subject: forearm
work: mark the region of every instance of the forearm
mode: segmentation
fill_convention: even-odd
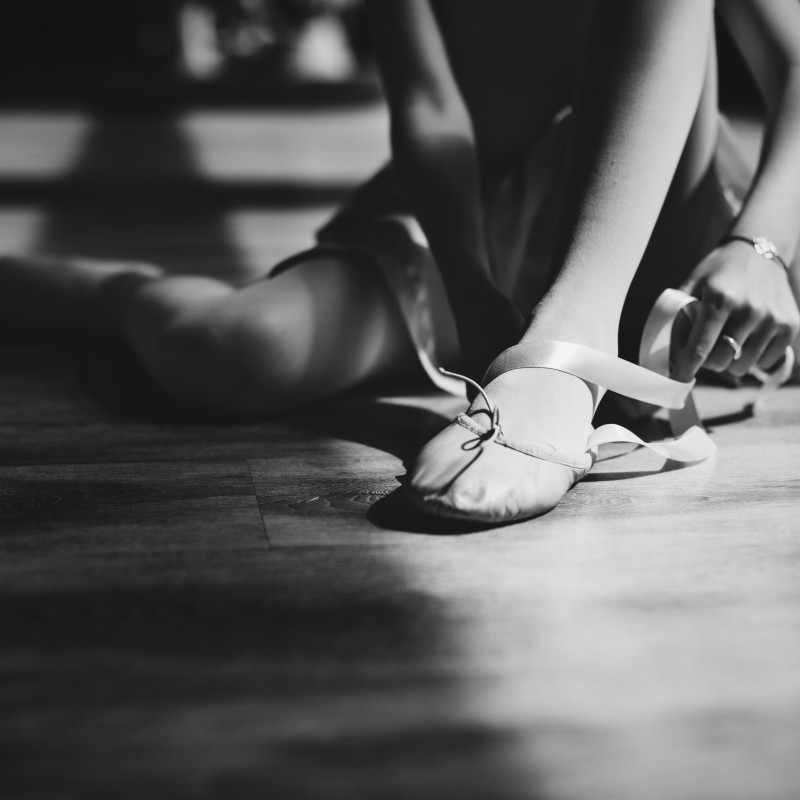
[[[489,282],[490,275],[480,204],[480,180],[471,119],[450,66],[448,57],[431,4],[426,0],[376,0],[368,5],[378,58],[390,111],[393,160],[406,184],[415,212],[428,239],[452,302],[457,300],[465,287]]]
[[[394,151],[396,161],[406,179],[418,218],[426,235],[443,281],[455,322],[464,360],[461,369],[478,380],[494,357],[503,349],[516,343],[522,330],[523,320],[519,310],[497,287],[492,276],[487,250],[480,198],[480,180],[474,145],[468,127],[448,131],[438,130],[434,136],[429,128],[424,136],[410,137],[410,141],[395,143]]]
[[[774,242],[781,257],[789,264],[796,255],[800,233],[800,64],[790,67],[768,119],[757,173],[739,214],[731,228],[731,233],[752,237],[764,236]]]
[[[411,114],[401,116],[399,120],[393,121],[392,144],[394,159],[411,197],[414,208],[439,268],[451,302],[455,307],[463,303],[480,288],[491,283],[491,278],[480,201],[480,179],[474,143],[466,120],[453,124],[434,120],[431,115],[420,121],[418,112],[416,120]]]
[[[731,0],[719,3],[720,10],[755,77],[768,110],[768,122],[759,165],[741,209],[729,230],[732,235],[750,238],[762,236],[773,241],[783,259],[789,262],[795,257],[800,216],[800,18],[796,0]],[[688,381],[701,366],[742,376],[754,366],[769,370],[781,357],[796,334],[800,321],[797,305],[781,268],[769,266],[750,248],[734,241],[714,248],[695,268],[684,286],[703,301],[686,344],[675,363],[674,378]]]
[[[439,268],[456,322],[467,371],[478,378],[495,354],[518,339],[522,322],[518,309],[494,286],[484,230],[479,167],[471,119],[450,66],[448,55],[430,0],[376,0],[368,6],[390,112],[392,155]]]

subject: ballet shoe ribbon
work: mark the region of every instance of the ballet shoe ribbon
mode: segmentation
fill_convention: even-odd
[[[481,383],[486,387],[497,377],[511,370],[535,368],[555,370],[570,374],[596,386],[650,405],[667,409],[674,440],[647,441],[620,425],[608,424],[592,431],[587,440],[586,453],[594,453],[600,445],[615,443],[630,443],[649,448],[663,457],[677,462],[690,463],[705,460],[715,452],[716,446],[703,427],[691,394],[696,381],[682,382],[669,378],[672,329],[678,316],[683,313],[693,322],[699,310],[699,302],[694,298],[677,290],[670,289],[661,294],[646,322],[640,349],[640,366],[588,347],[561,341],[543,341],[519,344],[502,352],[491,364]],[[792,348],[787,348],[786,356],[777,370],[769,374],[757,369],[750,371],[762,384],[758,396],[781,385],[790,376],[794,363]],[[480,385],[459,375],[442,371],[446,377],[469,381],[485,396],[493,424],[485,433],[490,441],[503,436],[499,421],[499,412],[488,399]]]
[[[603,444],[618,443],[630,443],[646,447],[664,458],[674,461],[685,463],[699,462],[708,458],[716,451],[716,445],[701,426],[693,426],[689,428],[680,436],[674,440],[656,441],[648,441],[644,440],[626,428],[616,424],[606,424],[595,430],[590,436],[587,443],[589,450],[593,450]]]
[[[515,346],[503,352],[491,365],[483,380],[484,385],[505,372],[515,369],[540,368],[556,370],[573,375],[589,383],[648,404],[666,407],[677,411],[683,408],[689,399],[695,381],[683,383],[643,367],[582,345],[557,341],[544,341]],[[673,441],[647,442],[620,425],[608,424],[594,430],[587,439],[587,452],[595,450],[599,445],[620,442],[644,446],[671,460],[688,463],[706,459],[715,451],[715,445],[700,425],[689,426],[680,438]]]
[[[576,375],[585,381],[643,402],[676,409],[683,406],[694,385],[694,381],[687,383],[678,382],[664,375],[600,351],[577,344],[560,341],[544,341],[518,345],[501,353],[490,366],[483,380],[485,386],[500,374],[514,369],[529,368],[545,368]]]

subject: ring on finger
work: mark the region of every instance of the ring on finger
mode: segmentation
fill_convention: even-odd
[[[742,355],[742,346],[732,336],[726,335],[722,335],[721,338],[726,344],[730,346],[733,351],[733,360],[734,362],[740,359]]]

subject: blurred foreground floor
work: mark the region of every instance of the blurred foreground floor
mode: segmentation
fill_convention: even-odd
[[[526,798],[536,800],[796,800],[800,791],[800,388],[785,389],[767,398],[753,417],[739,414],[749,395],[704,386],[698,401],[720,447],[712,462],[674,471],[643,451],[605,460],[544,519],[458,536],[405,510],[397,491],[405,460],[460,407],[458,401],[418,389],[416,394],[357,395],[274,421],[232,425],[191,418],[164,404],[129,357],[111,344],[86,347],[2,345],[0,358],[0,796],[10,798]],[[385,157],[385,118],[378,108],[336,112],[198,112],[168,119],[119,116],[98,120],[76,114],[0,114],[0,240],[7,251],[40,250],[150,259],[179,270],[255,275],[301,246],[337,198]]]

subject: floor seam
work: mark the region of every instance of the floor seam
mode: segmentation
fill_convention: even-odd
[[[257,510],[261,520],[264,537],[268,548],[273,548],[274,546],[269,535],[266,519],[262,511],[260,504],[257,490],[250,463],[246,458],[245,462],[248,472],[253,490],[253,496],[255,500]]]

